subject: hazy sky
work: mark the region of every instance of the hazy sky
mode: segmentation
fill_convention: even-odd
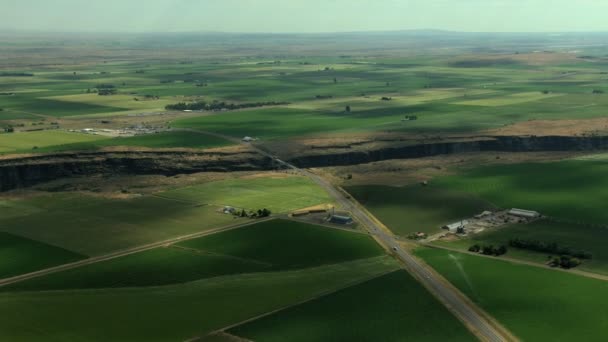
[[[608,31],[608,0],[0,0],[0,28],[22,30],[85,31],[132,31],[136,32],[159,31],[215,31],[238,32],[320,32],[423,29],[438,29],[468,31]]]

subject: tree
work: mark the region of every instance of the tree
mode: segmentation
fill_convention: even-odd
[[[351,112],[351,108],[350,105],[348,105],[345,107],[345,111],[349,113]]]
[[[477,244],[476,244],[472,246],[468,249],[470,252],[479,253],[479,252],[481,249],[481,247]]]
[[[336,79],[335,76],[333,80],[334,84],[338,83],[337,77]]]

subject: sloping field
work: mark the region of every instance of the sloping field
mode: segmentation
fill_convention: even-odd
[[[397,271],[386,275],[274,314],[230,330],[231,334],[252,340],[269,342],[296,341],[308,342],[317,341],[373,341],[377,340],[388,341],[474,341],[475,339],[458,320],[454,317],[405,271]]]
[[[357,186],[347,187],[346,190],[395,233],[403,236],[416,232],[434,233],[439,231],[443,225],[452,223],[458,220],[465,219],[481,212],[486,209],[492,207],[489,203],[463,192],[447,190],[433,186],[426,187],[418,186],[398,187],[371,185],[369,186]]]
[[[296,209],[308,207],[319,204],[331,202],[329,195],[306,177],[296,176],[278,175],[274,177],[244,178],[232,179],[181,188],[161,193],[163,197],[198,203],[203,203],[221,206],[227,205],[248,210],[257,210],[265,207],[276,213],[285,212]]]
[[[0,134],[0,153],[24,152],[29,153],[36,152],[35,147],[39,148],[43,148],[55,145],[60,145],[78,143],[92,143],[104,139],[103,137],[92,135],[55,130],[51,131],[20,132],[8,134]]]
[[[204,336],[210,332],[307,299],[359,282],[396,269],[398,265],[389,257],[368,259],[347,263],[297,271],[253,274],[215,278],[178,285],[144,288],[0,293],[0,315],[12,318],[0,320],[0,340],[7,341],[55,340],[90,341],[181,341],[197,336]]]
[[[85,256],[60,248],[10,234],[4,232],[0,232],[0,279],[31,272],[42,269],[66,263],[77,261],[86,258]]]
[[[587,341],[604,341],[608,325],[608,313],[605,309],[608,304],[608,282],[552,270],[511,263],[504,261],[434,249],[419,249],[416,253],[470,298],[502,323],[517,336],[524,340],[535,341],[539,340],[566,341],[582,340]]]
[[[81,267],[14,284],[0,289],[5,290],[34,291],[45,290],[153,286],[187,282],[200,279],[232,274],[272,271],[312,267],[380,256],[384,251],[367,235],[347,232],[298,222],[279,220],[273,220],[179,243],[170,247],[159,248]]]

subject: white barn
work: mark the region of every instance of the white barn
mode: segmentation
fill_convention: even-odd
[[[541,216],[539,212],[521,209],[513,208],[508,213],[509,215],[531,219],[537,218]]]

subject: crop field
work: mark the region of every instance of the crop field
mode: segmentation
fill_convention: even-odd
[[[65,143],[54,145],[38,149],[31,152],[43,153],[47,152],[66,151],[95,150],[107,147],[134,147],[157,148],[192,148],[201,149],[225,146],[233,144],[233,143],[224,139],[217,137],[194,132],[161,132],[163,133],[141,135],[139,136],[116,138],[98,138],[98,140],[93,140],[89,142]]]
[[[454,104],[462,105],[483,106],[494,107],[510,105],[523,103],[535,101],[547,98],[551,98],[557,96],[561,96],[561,94],[543,94],[539,92],[524,92],[522,93],[517,93],[505,95],[506,94],[496,94],[496,97],[492,98],[487,98],[476,100],[470,100],[457,102]]]
[[[256,341],[371,341],[380,338],[387,341],[436,341],[440,340],[461,341],[475,341],[473,337],[456,318],[443,307],[418,283],[410,275],[403,271],[397,271],[277,313],[229,330],[230,334]]]
[[[45,339],[61,339],[94,341],[123,340],[135,341],[168,340],[184,340],[208,333],[279,308],[306,300],[397,269],[399,265],[390,258],[371,258],[341,264],[322,266],[317,268],[282,272],[258,273],[205,279],[184,284],[157,287],[137,288],[0,293],[0,315],[13,318],[0,320],[0,340],[13,341],[27,341]]]
[[[0,232],[0,279],[5,278],[46,268],[83,259],[85,256],[74,253],[67,250],[35,241],[16,236],[8,233]]]
[[[12,153],[17,152],[30,153],[35,152],[39,149],[43,149],[52,146],[68,144],[91,144],[104,138],[103,137],[85,134],[60,131],[37,131],[33,132],[28,132],[8,134],[0,134],[0,153]]]
[[[542,340],[565,341],[579,340],[592,341],[602,341],[606,338],[604,333],[608,327],[608,314],[605,309],[608,304],[608,282],[567,273],[541,269],[531,266],[515,264],[504,261],[428,248],[417,250],[417,254],[446,278],[466,295],[501,322],[517,336],[524,340]]]
[[[603,190],[608,184],[605,174],[608,170],[608,163],[600,160],[570,160],[558,162],[500,165],[476,168],[458,175],[437,179],[434,183],[439,186],[472,194],[503,208],[515,207],[539,211],[541,214],[568,221],[573,223],[608,224],[608,214],[603,205],[608,198]]]
[[[239,222],[247,223],[247,219],[239,219],[217,212],[225,205],[241,206],[254,210],[266,207],[276,213],[328,202],[328,195],[306,178],[293,176],[269,178],[261,176],[254,178],[242,178],[206,183],[197,186],[163,192],[159,194],[124,198],[109,198],[76,193],[53,193],[24,199],[3,201],[0,207],[0,230],[67,249],[82,254],[91,256],[205,230]]]
[[[281,213],[293,210],[331,202],[330,196],[309,179],[305,177],[297,176],[278,175],[274,177],[244,178],[231,179],[171,190],[159,194],[161,197],[196,203],[204,203],[219,206],[232,206],[240,209],[257,210],[265,207],[275,213]]]
[[[492,207],[490,204],[476,197],[462,192],[446,190],[435,186],[423,187],[419,185],[403,187],[398,187],[371,185],[357,186],[347,187],[346,190],[395,233],[404,236],[416,232],[435,233],[440,231],[442,226],[459,220],[468,218]]]
[[[608,257],[605,247],[608,236],[608,230],[602,226],[598,226],[541,220],[529,224],[508,226],[497,230],[488,231],[477,235],[473,235],[470,239],[466,239],[450,242],[437,241],[436,243],[445,246],[465,250],[474,244],[508,245],[509,240],[517,238],[527,240],[535,240],[550,243],[555,243],[561,247],[567,247],[573,250],[590,252],[594,258],[585,261],[575,269],[599,273],[608,274]],[[507,256],[542,263],[547,262],[548,254],[537,252],[510,248]]]
[[[285,220],[273,220],[182,242],[172,246],[159,248],[77,268],[14,284],[0,290],[36,291],[45,290],[129,287],[167,285],[232,274],[263,272],[316,267],[327,264],[333,264],[381,256],[383,252],[371,238],[365,235]],[[315,245],[314,250],[309,247]]]

